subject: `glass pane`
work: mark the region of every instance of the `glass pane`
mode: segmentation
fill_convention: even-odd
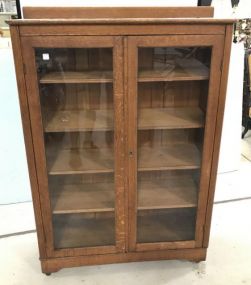
[[[207,104],[209,75],[211,55],[211,47],[168,47],[166,48],[138,48],[138,55],[138,155],[137,194],[138,198],[137,213],[137,243],[194,240],[200,176],[201,160],[203,146],[205,119]]]
[[[52,212],[54,243],[55,249],[64,248],[98,246],[115,245],[114,186],[114,134],[113,103],[113,48],[71,48],[67,49],[61,48],[38,48],[35,50],[42,115],[50,200]]]

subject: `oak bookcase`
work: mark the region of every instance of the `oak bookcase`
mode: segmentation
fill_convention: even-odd
[[[146,260],[170,259],[205,260],[208,244],[223,115],[232,32],[232,20],[212,19],[212,8],[27,8],[23,9],[25,19],[10,21],[24,133],[36,221],[42,271],[47,274],[65,267],[85,265]]]

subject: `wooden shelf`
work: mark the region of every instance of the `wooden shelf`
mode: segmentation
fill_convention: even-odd
[[[164,170],[185,169],[198,169],[200,166],[200,152],[197,147],[193,144],[189,143],[180,144],[172,145],[165,147],[152,148],[148,147],[143,147],[138,149],[138,170],[141,171]]]
[[[115,217],[91,217],[87,215],[79,214],[75,214],[73,215],[54,215],[53,220],[54,238],[54,242],[55,248],[64,248],[85,247],[100,246],[111,245],[115,245]]]
[[[209,80],[209,69],[204,65],[200,62],[194,59],[183,59],[176,61],[176,65],[174,69],[164,68],[159,68],[148,70],[143,70],[139,71],[138,82],[144,82],[167,81],[177,81],[200,80]],[[79,72],[75,71],[57,72],[50,72],[46,74],[40,78],[40,83],[44,84],[63,83],[100,83],[113,82],[113,76],[112,71],[108,70],[95,70],[91,71],[87,71]]]
[[[105,70],[103,71],[93,71],[77,72],[73,71],[61,72],[52,72],[48,73],[41,77],[40,82],[40,83],[45,84],[66,83],[106,83],[113,82],[113,78],[112,71],[109,71]]]
[[[180,60],[176,60],[175,64],[176,64],[174,68],[158,68],[147,70],[140,70],[138,76],[138,82],[147,82],[170,81],[179,81],[202,80],[209,80],[209,69],[203,64],[199,61],[195,59],[182,59]]]
[[[47,159],[48,171],[50,175],[78,174],[89,173],[110,173],[114,171],[113,162],[113,151],[109,148],[105,148],[103,149],[59,149],[56,151],[53,149],[47,150]],[[141,171],[164,170],[181,169],[198,169],[200,166],[200,153],[195,144],[183,144],[171,145],[167,147],[152,148],[148,147],[143,147],[138,150],[138,170]]]
[[[196,107],[179,107],[175,108],[149,108],[139,109],[139,119],[138,126],[140,130],[147,129],[166,129],[189,128],[200,128],[204,126],[204,115],[200,108]]]
[[[62,110],[57,111],[47,111],[44,117],[45,132],[64,132],[87,131],[97,131],[101,130],[104,131],[108,131],[113,129],[113,110],[89,110],[85,111],[69,110],[66,111]]]
[[[51,202],[53,214],[91,213],[104,212],[110,212],[114,211],[114,199],[115,201],[114,193],[115,191],[113,183],[103,182],[105,183],[90,183],[82,184],[58,185],[51,188]],[[181,177],[170,177],[165,180],[159,180],[139,182],[138,185],[138,210],[156,209],[179,208],[197,207],[197,187],[191,177],[185,175]]]
[[[195,183],[190,176],[185,176],[180,177],[169,177],[165,180],[158,180],[150,181],[138,182],[138,210],[156,209],[179,208],[183,208],[196,207],[197,203],[197,193],[198,189]]]
[[[100,212],[109,212],[114,211],[114,201],[115,199],[114,194],[115,190],[114,187],[114,183],[102,182],[104,183],[92,183],[80,184],[62,185],[58,185],[51,190],[51,201],[53,214],[64,214],[77,213]]]
[[[108,131],[113,130],[113,110],[89,110],[85,111],[69,110],[61,110],[55,111],[49,110],[45,112],[44,119],[45,132],[64,132],[87,131]],[[181,107],[177,108],[149,108],[139,109],[139,115],[138,127],[140,130],[149,129],[166,129],[189,128],[202,128],[204,125],[204,115],[200,108],[196,107]]]
[[[196,208],[187,208],[185,209],[171,209],[163,211],[158,211],[141,214],[138,211],[137,228],[137,242],[140,243],[178,241],[194,240],[195,236],[195,226]]]
[[[50,175],[76,174],[91,173],[109,173],[114,171],[114,167],[113,164],[114,162],[112,149],[108,148],[102,149],[66,149],[60,149],[59,147],[56,153],[54,149],[48,149],[47,154],[47,159],[48,171]]]

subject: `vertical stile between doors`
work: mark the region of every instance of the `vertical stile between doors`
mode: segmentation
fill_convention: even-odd
[[[113,61],[114,69],[114,103],[115,125],[115,130],[114,134],[115,138],[115,174],[115,190],[116,194],[115,205],[116,203],[115,209],[116,239],[116,243],[117,251],[121,252],[125,251],[125,240],[126,236],[125,232],[126,216],[127,218],[125,207],[125,198],[124,167],[125,156],[124,149],[124,90],[123,88],[124,80],[123,63],[124,65],[123,54],[123,37],[114,37],[114,57]]]
[[[136,243],[136,220],[137,198],[136,194],[137,184],[137,75],[136,73],[138,64],[137,63],[136,47],[135,42],[133,37],[128,37],[127,44],[128,42],[128,87],[127,102],[128,100],[127,109],[128,122],[127,129],[127,136],[128,158],[128,217],[129,221],[128,226],[128,247],[129,251],[134,251]]]

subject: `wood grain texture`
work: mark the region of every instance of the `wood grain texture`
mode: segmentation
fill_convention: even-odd
[[[127,214],[125,208],[125,192],[124,171],[125,149],[124,132],[125,128],[124,105],[124,72],[123,67],[124,63],[123,52],[123,38],[121,36],[113,38],[114,49],[113,56],[114,84],[114,117],[115,127],[114,134],[115,168],[115,198],[116,202],[115,207],[115,218],[116,226],[115,230],[116,238],[116,252],[125,252],[126,235],[125,228],[125,221],[127,218]]]
[[[200,183],[200,189],[198,201],[198,206],[196,226],[196,247],[202,246],[203,240],[203,230],[206,207],[207,196],[209,189],[209,183],[211,175],[212,167],[212,162],[214,150],[213,144],[215,133],[218,101],[219,99],[220,86],[221,66],[223,56],[224,52],[223,50],[224,44],[224,37],[217,37],[217,41],[212,45],[210,77],[208,92],[208,100],[207,98],[204,138],[202,154],[201,172]]]
[[[85,25],[81,24],[77,25],[73,23],[66,24],[59,26],[53,24],[47,25],[39,25],[39,23],[32,25],[20,25],[20,32],[22,36],[35,36],[39,35],[48,37],[69,35],[73,36],[106,36],[104,37],[119,35],[117,36],[140,35],[156,35],[156,26],[154,23],[145,25],[131,24],[130,25],[124,24],[118,24],[108,25],[110,24],[100,25],[91,24]],[[199,23],[189,24],[184,23],[180,25],[174,23],[170,23],[164,24],[159,23],[157,29],[158,27],[158,35],[220,35],[224,35],[225,31],[225,27],[223,24],[205,25],[201,26]],[[68,46],[67,41],[65,46]]]
[[[102,38],[94,36],[84,35],[71,37],[73,36],[65,32],[61,35],[57,33],[57,37],[48,35],[45,37],[40,36],[40,33],[38,33],[29,38],[25,39],[34,47],[39,48],[43,47],[44,48],[60,48],[64,49],[69,48],[73,48],[80,49],[80,52],[83,53],[82,49],[93,48],[109,48],[113,47],[113,41],[114,37],[108,35]],[[79,70],[78,66],[79,62],[69,61],[69,66],[76,68],[77,72]],[[84,26],[80,27],[84,29]],[[71,59],[73,60],[73,56]]]
[[[59,258],[55,258],[45,259],[41,260],[42,266],[42,271],[45,273],[55,272],[63,268],[69,267],[73,267],[85,265],[93,265],[114,263],[118,263],[140,261],[160,260],[177,259],[194,261],[198,262],[206,259],[206,249],[202,248],[197,248],[195,249],[166,250],[154,250],[143,252],[131,252],[116,254],[109,254],[105,256],[98,254],[90,256],[67,257]]]
[[[126,216],[125,223],[125,249],[124,253],[129,251],[129,217],[130,219],[129,210],[129,178],[128,174],[129,164],[129,157],[128,152],[129,148],[128,143],[128,123],[127,119],[129,103],[128,100],[128,80],[127,76],[129,68],[128,63],[128,37],[123,37],[123,56],[124,60],[123,65],[123,82],[124,96],[123,105],[124,103],[123,110],[123,115],[125,120],[124,127],[124,154],[125,152],[124,161],[124,185],[125,189],[124,194],[124,202],[125,218]]]
[[[188,18],[199,17],[213,17],[214,9],[213,7],[94,7],[52,7],[23,7],[23,15],[24,19],[43,19],[47,18],[51,19],[56,18],[75,18],[73,19],[82,18],[137,18],[152,18],[150,17],[159,18],[171,18],[184,17]]]
[[[39,93],[37,73],[36,72],[36,66],[34,50],[30,42],[21,38],[21,42],[23,51],[23,59],[26,69],[26,81],[27,97],[29,106],[30,124],[31,124],[32,136],[34,147],[34,153],[37,172],[36,171],[38,182],[43,222],[45,232],[46,240],[45,248],[47,257],[53,250],[53,240],[52,223],[52,219],[48,189],[48,183],[46,161],[44,142],[42,118],[41,113]]]
[[[104,25],[122,24],[131,25],[139,25],[156,24],[154,25],[163,24],[184,24],[188,25],[197,24],[197,25],[202,24],[207,25],[222,24],[220,25],[227,24],[231,24],[236,21],[233,19],[228,19],[212,18],[214,19],[206,18],[167,18],[162,18],[125,18],[111,19],[107,18],[91,19],[88,18],[84,19],[35,19],[15,20],[11,20],[5,21],[10,25],[18,25],[22,26],[35,25],[57,25],[57,26],[66,24],[67,25],[75,25],[82,24],[89,25],[87,24]]]
[[[156,251],[157,250],[161,251],[166,250],[174,250],[178,251],[182,249],[194,249],[195,247],[195,241],[193,240],[187,240],[185,241],[178,241],[160,242],[151,242],[143,243],[145,242],[139,243],[137,243],[135,251],[138,252]]]

